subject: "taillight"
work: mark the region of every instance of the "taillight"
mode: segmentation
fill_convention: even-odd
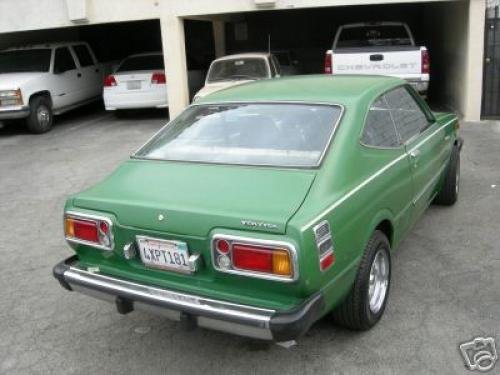
[[[332,66],[333,64],[333,57],[331,53],[329,52],[328,51],[325,55],[324,60],[324,73],[327,74],[332,74],[333,70]]]
[[[64,223],[65,237],[69,242],[86,244],[92,246],[103,249],[110,250],[113,248],[113,244],[112,225],[110,220],[104,217],[82,214],[66,213],[64,217]]]
[[[109,87],[116,86],[117,84],[117,83],[114,76],[113,75],[109,75],[105,77],[104,82],[104,87]]]
[[[427,49],[422,49],[421,52],[421,73],[424,74],[429,74],[430,72],[430,60],[429,53]]]
[[[333,246],[333,242],[330,227],[328,221],[324,220],[313,228],[313,231],[315,236],[316,246],[319,254],[319,266],[321,271],[324,271],[331,267],[336,261],[335,254]]]
[[[222,238],[214,238],[212,247],[214,267],[219,271],[224,272],[256,277],[280,280],[293,280],[296,276],[296,272],[294,262],[294,250],[292,246],[284,243],[271,241],[263,241],[225,236]]]
[[[166,84],[166,77],[164,73],[160,72],[156,72],[152,74],[151,83],[154,84]]]

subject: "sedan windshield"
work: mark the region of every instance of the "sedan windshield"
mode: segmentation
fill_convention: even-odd
[[[51,53],[51,49],[30,49],[26,50],[15,50],[0,52],[0,73],[9,73],[32,72],[48,72],[50,67]]]
[[[294,104],[290,103],[276,104],[249,104],[229,104],[192,106],[165,127],[133,156],[137,158],[195,162],[286,167],[314,167],[318,166],[332,136],[335,126],[340,117],[341,107],[333,105]]]
[[[266,78],[269,76],[265,60],[262,58],[241,58],[239,59],[230,59],[217,61],[212,64],[208,75],[207,82],[213,82],[231,80],[252,80]]]

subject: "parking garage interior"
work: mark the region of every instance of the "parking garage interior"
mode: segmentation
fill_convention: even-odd
[[[410,26],[417,44],[428,47],[431,59],[431,74],[428,100],[435,109],[460,109],[463,94],[459,89],[463,84],[467,50],[457,48],[467,39],[468,8],[466,2],[444,2],[379,5],[363,5],[316,8],[257,11],[253,12],[224,14],[184,19],[184,32],[186,49],[187,69],[199,69],[206,73],[210,63],[215,57],[215,46],[212,20],[224,20],[225,54],[255,51],[288,51],[296,62],[300,74],[322,74],[325,50],[331,48],[336,29],[343,23],[377,21],[403,21]],[[109,23],[3,34],[0,40],[0,49],[18,45],[67,40],[84,40],[91,45],[100,61],[108,63],[108,70],[112,70],[121,59],[133,53],[162,50],[160,19]]]
[[[323,72],[324,54],[332,45],[336,30],[341,24],[359,22],[394,21],[406,22],[412,31],[416,44],[425,46],[429,49],[431,60],[431,74],[428,99],[433,107],[439,109],[451,109],[459,107],[455,89],[459,86],[457,80],[462,79],[460,72],[464,69],[465,51],[461,51],[456,48],[466,36],[467,12],[466,4],[459,2],[433,2],[435,3],[351,6],[258,12],[227,15],[226,30],[226,50],[228,54],[253,51],[267,51],[270,46],[271,51],[288,51],[297,64],[300,74],[319,74]]]

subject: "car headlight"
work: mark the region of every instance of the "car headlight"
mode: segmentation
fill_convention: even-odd
[[[21,105],[23,104],[21,91],[22,90],[19,89],[15,90],[4,90],[0,91],[0,105],[2,106],[17,105]]]

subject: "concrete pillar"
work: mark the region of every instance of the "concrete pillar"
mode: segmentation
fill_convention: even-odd
[[[476,121],[480,120],[481,112],[483,75],[484,49],[485,4],[485,0],[469,0],[468,30],[467,35],[467,58],[465,70],[466,77],[465,81],[463,109],[463,113],[465,121]]]
[[[212,23],[214,40],[215,48],[215,54],[216,58],[224,56],[226,54],[225,35],[225,22],[222,20],[213,20]]]
[[[163,51],[165,60],[165,69],[167,80],[167,90],[169,105],[170,120],[176,117],[189,103],[188,76],[187,72],[185,42],[184,23],[182,18],[172,15],[165,15],[160,18],[161,31]]]

